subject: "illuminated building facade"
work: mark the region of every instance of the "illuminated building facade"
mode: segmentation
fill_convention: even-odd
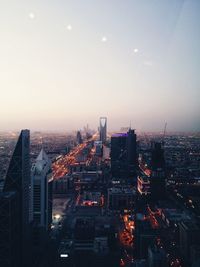
[[[120,178],[125,178],[127,175],[127,162],[126,149],[127,137],[127,133],[116,133],[118,134],[113,134],[111,138],[111,172],[113,177]]]

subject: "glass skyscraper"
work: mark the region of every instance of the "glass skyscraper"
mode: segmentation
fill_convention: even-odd
[[[22,265],[20,266],[25,266],[25,258],[27,254],[29,235],[29,207],[30,173],[30,158],[29,154],[30,148],[30,134],[29,130],[22,130],[19,137],[10,162],[6,176],[5,181],[3,192],[8,192],[12,191],[16,192],[19,198],[19,211],[18,216],[14,219],[19,221],[20,237],[20,249],[21,253]]]

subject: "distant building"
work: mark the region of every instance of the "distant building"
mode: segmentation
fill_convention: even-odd
[[[12,156],[8,169],[5,180],[3,192],[8,192],[13,191],[17,193],[19,198],[19,212],[14,219],[19,221],[20,241],[19,249],[20,251],[20,259],[22,263],[21,266],[25,266],[28,258],[29,246],[29,197],[30,189],[29,191],[30,183],[30,158],[29,154],[30,146],[30,135],[29,130],[22,130],[19,137]]]
[[[82,136],[80,131],[77,131],[77,135],[76,138],[77,144],[82,144],[83,143]]]
[[[152,151],[151,168],[151,176],[150,180],[151,192],[151,198],[154,200],[160,200],[164,198],[165,198],[166,192],[165,170],[165,166],[164,149],[162,148],[162,144],[157,142],[153,142],[155,143],[152,143],[151,153]]]
[[[95,141],[94,143],[95,155],[98,156],[102,156],[103,150],[103,148],[102,141]]]
[[[21,266],[20,251],[21,247],[20,243],[21,237],[19,217],[20,212],[19,201],[19,194],[15,191],[5,192],[0,193],[0,266],[5,267],[16,267]]]
[[[99,131],[100,141],[102,141],[102,143],[105,143],[107,139],[107,118],[105,117],[100,117],[100,124]]]

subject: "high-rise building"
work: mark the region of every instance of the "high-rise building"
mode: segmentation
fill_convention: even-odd
[[[136,173],[137,161],[137,144],[135,131],[133,129],[129,129],[129,131],[127,133],[127,145],[126,143],[127,149],[127,156],[129,172],[129,175],[134,175]]]
[[[83,143],[82,136],[80,131],[77,131],[77,135],[76,138],[77,144],[82,144]]]
[[[162,144],[157,142],[153,142],[152,144],[151,153],[152,151],[151,164],[151,176],[150,180],[151,194],[151,198],[155,200],[159,200],[165,198],[165,193],[166,195],[165,189],[166,191],[165,178],[165,166],[164,149],[162,148]]]
[[[111,137],[111,172],[113,177],[118,178],[125,178],[127,175],[127,155],[126,151],[127,137],[127,133],[116,133],[118,134],[113,134]]]
[[[134,176],[137,166],[137,150],[136,135],[134,131],[135,130],[128,129],[130,130],[126,133],[121,133],[113,134],[111,138],[111,170],[112,174],[114,177],[123,178]]]
[[[52,181],[51,168],[51,162],[44,150],[42,149],[31,169],[31,207],[32,205],[31,213],[31,217],[33,221],[33,246],[38,249],[42,249],[46,242],[47,237],[47,233],[52,215],[52,203],[51,205],[52,199],[52,190],[51,186]]]
[[[31,177],[32,199],[32,216],[34,224],[44,228],[46,230],[48,230],[48,181],[50,180],[51,176],[51,162],[44,150],[42,149],[31,169]]]
[[[100,117],[100,126],[99,130],[100,142],[101,140],[104,144],[106,142],[107,138],[107,118],[105,117]]]
[[[4,187],[3,191],[8,192],[13,191],[17,193],[19,198],[19,212],[15,219],[19,221],[20,241],[19,250],[20,248],[20,256],[22,260],[21,266],[25,266],[28,255],[29,241],[29,200],[30,178],[30,158],[29,154],[30,146],[30,134],[29,130],[22,130],[19,137],[13,154],[11,158],[7,173],[6,175]]]
[[[16,267],[21,266],[20,255],[20,236],[19,213],[19,196],[17,192],[15,191],[11,191],[9,192],[4,192],[0,193],[0,266],[7,267]]]

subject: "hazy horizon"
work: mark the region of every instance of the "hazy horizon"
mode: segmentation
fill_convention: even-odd
[[[119,131],[121,127],[126,127],[130,125],[139,131],[162,131],[166,121],[168,131],[200,131],[200,77],[199,73],[200,65],[200,25],[199,21],[200,1],[196,0],[176,0],[172,1],[146,0],[83,0],[51,0],[47,2],[36,0],[24,1],[5,0],[0,2],[0,27],[1,31],[0,54],[0,86],[1,90],[0,99],[0,131],[18,131],[23,128],[28,128],[34,131],[70,131],[83,128],[87,124],[93,129],[97,129],[100,117],[105,115],[108,119],[108,131]]]

